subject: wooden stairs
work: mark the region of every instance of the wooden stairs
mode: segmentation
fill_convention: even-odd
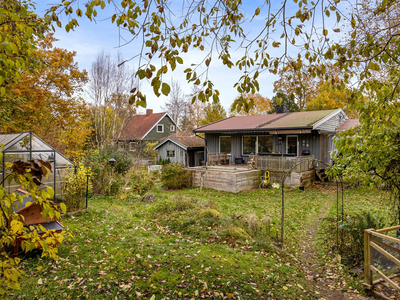
[[[325,173],[325,169],[316,169],[316,175],[318,179],[322,182],[326,182],[328,181],[328,177]]]

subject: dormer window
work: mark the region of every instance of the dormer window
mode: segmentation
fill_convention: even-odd
[[[175,131],[175,125],[170,125],[170,131],[173,132]]]
[[[157,124],[157,133],[163,133],[164,131],[164,125],[163,124],[159,124],[158,126]]]

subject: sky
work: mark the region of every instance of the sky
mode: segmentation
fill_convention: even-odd
[[[98,9],[97,22],[91,22],[85,17],[78,19],[80,26],[73,31],[67,32],[63,29],[68,20],[65,16],[61,17],[62,28],[56,28],[55,36],[59,41],[53,45],[71,51],[76,51],[75,61],[77,62],[80,69],[85,69],[89,72],[92,64],[99,52],[104,51],[111,54],[111,56],[116,58],[118,52],[122,53],[124,59],[128,59],[137,54],[140,47],[138,41],[131,42],[124,46],[118,46],[125,43],[119,37],[119,29],[106,18],[112,15],[112,11],[108,10],[103,11]],[[211,63],[209,71],[209,76],[211,80],[220,93],[220,101],[227,111],[231,104],[238,95],[237,90],[233,86],[244,73],[235,67],[229,69],[221,64],[215,56]],[[199,62],[204,56],[204,52],[188,50],[190,51],[182,56],[185,65],[178,65],[175,71],[167,75],[165,79],[169,83],[172,79],[180,83],[183,93],[188,94],[192,91],[192,85],[186,82],[183,70],[189,67],[193,63]],[[159,97],[155,96],[149,83],[143,82],[139,88],[147,97],[147,108],[153,109],[156,112],[161,112],[167,97],[163,95]],[[259,77],[260,90],[259,93],[263,96],[272,98],[274,94],[273,89],[273,82],[279,78],[267,71],[261,73]],[[246,33],[250,35],[255,34],[265,22],[263,16],[263,12],[245,27]],[[57,0],[40,0],[36,5],[36,12],[40,15],[44,15],[45,10]],[[264,3],[264,1],[258,0],[252,0],[250,6],[244,6],[247,17],[252,15],[256,7]],[[243,51],[240,49],[231,49],[236,51],[231,52],[233,62],[243,56]],[[133,60],[127,64],[136,69],[138,68],[138,62]],[[273,48],[268,53],[278,55],[281,49],[277,50]]]

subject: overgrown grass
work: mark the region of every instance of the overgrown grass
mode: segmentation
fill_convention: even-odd
[[[296,253],[300,241],[311,219],[315,218],[322,205],[330,205],[337,194],[314,189],[304,191],[288,190],[285,194],[285,248],[281,250],[275,246],[276,236],[280,234],[281,206],[281,190],[256,190],[235,194],[210,190],[200,192],[198,188],[167,192],[156,186],[153,191],[157,199],[155,203],[146,203],[135,200],[123,200],[104,197],[91,199],[88,213],[63,218],[62,222],[75,237],[59,247],[60,258],[55,261],[32,255],[23,259],[22,265],[26,275],[22,283],[22,290],[15,293],[15,298],[30,299],[80,298],[85,299],[189,299],[193,298],[238,299],[308,299],[317,297],[313,291],[308,289],[301,267],[297,264]],[[359,199],[367,196],[360,194]]]

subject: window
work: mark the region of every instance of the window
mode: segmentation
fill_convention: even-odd
[[[135,142],[130,142],[129,145],[129,151],[136,151],[136,147],[137,143]]]
[[[256,148],[257,136],[243,136],[243,154],[246,155],[252,154],[256,154]]]
[[[157,124],[157,133],[163,133],[164,131],[164,125],[163,124],[159,124],[158,126]]]
[[[256,152],[268,153],[272,153],[273,151],[273,137],[271,136],[258,136],[258,151]]]
[[[230,154],[231,152],[231,136],[220,136],[219,141],[219,152],[221,153],[225,153]]]
[[[267,153],[272,153],[273,151],[273,137],[271,136],[243,136],[243,152],[242,150],[243,155],[253,155],[260,152]]]
[[[175,131],[175,125],[170,125],[170,131],[173,132]]]
[[[175,157],[175,150],[167,150],[167,157]]]

